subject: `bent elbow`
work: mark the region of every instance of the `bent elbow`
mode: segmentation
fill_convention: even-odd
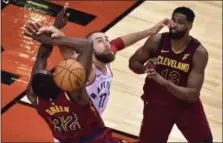
[[[130,58],[128,66],[130,70],[134,72],[133,63],[132,65],[132,60]]]
[[[139,74],[137,68],[135,67],[134,60],[133,61],[131,57],[129,60],[129,64],[128,65],[129,69],[135,73]]]
[[[191,96],[187,96],[190,98],[188,98],[188,102],[192,103],[197,101],[199,99],[200,93],[201,92],[197,92],[193,93]]]
[[[129,63],[129,69],[135,73],[138,74],[144,74],[144,70],[143,72],[142,68],[138,67],[136,67],[134,63]]]

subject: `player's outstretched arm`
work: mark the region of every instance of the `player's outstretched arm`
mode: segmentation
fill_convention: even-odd
[[[41,70],[45,70],[47,66],[47,59],[50,55],[52,51],[52,46],[48,45],[41,44],[39,48],[38,54],[37,55],[36,60],[32,69],[31,75],[31,79],[28,85],[27,92],[27,96],[31,103],[35,106],[36,104],[36,97],[32,89],[31,84],[32,78],[35,73]]]
[[[161,38],[161,35],[158,34],[153,36],[148,38],[148,39],[142,47],[140,48],[130,57],[129,62],[129,68],[134,72],[138,74],[144,74],[146,71],[147,70],[145,64],[150,58],[152,58],[158,47],[159,42]]]
[[[30,28],[27,26],[24,28],[28,31],[25,34],[25,36],[29,37],[43,44],[66,47],[68,47],[79,53],[82,53],[84,48],[85,48],[87,43],[88,43],[87,39],[80,38],[66,37],[54,37],[50,36],[43,33],[39,34],[37,31],[40,29]],[[49,27],[53,29],[54,30],[58,30],[58,29],[52,26]],[[28,25],[32,25],[31,23]]]
[[[77,47],[74,47],[73,44],[74,44],[77,42],[73,43],[72,42],[73,39],[70,37],[65,37],[64,33],[54,26],[44,26],[46,27],[42,27],[38,30],[37,35],[47,32],[50,33],[52,33],[51,37],[54,38],[54,41],[48,41],[52,43],[50,44],[58,45],[60,50],[60,52],[65,59],[71,58],[75,58],[76,60],[76,53],[78,53],[82,52],[83,49],[81,49],[86,45],[81,45]],[[80,41],[84,41],[87,39],[83,39],[79,38],[79,44],[84,43],[82,42]],[[60,41],[55,41],[55,39],[58,40]],[[80,47],[82,48],[77,48]],[[39,42],[41,42],[40,40]]]
[[[137,42],[147,37],[153,36],[154,35],[158,33],[162,28],[166,26],[170,27],[174,27],[175,25],[173,21],[169,19],[165,18],[167,19],[164,19],[152,27],[148,29],[137,32],[132,33],[124,35],[118,38],[111,41],[111,43],[113,46],[113,52],[116,52],[121,50],[132,45]]]
[[[39,48],[39,50],[37,54],[36,60],[33,66],[31,74],[31,78],[27,88],[27,96],[31,103],[35,106],[36,104],[36,96],[33,91],[31,84],[32,78],[35,73],[40,70],[46,69],[47,67],[47,59],[50,55],[52,53],[52,49],[53,47],[51,45],[41,44]],[[67,14],[66,16],[65,14],[67,7],[67,5],[65,5],[63,9],[57,14],[54,24],[54,26],[60,29],[64,27],[66,25],[67,21],[69,15]],[[29,26],[33,27],[34,30],[36,26],[36,29],[40,28],[40,25],[36,24],[32,24]]]
[[[57,38],[52,38],[52,44],[55,45],[63,47],[68,47],[77,52],[78,53],[82,53],[87,46],[88,40],[86,39],[81,38],[67,37],[55,37]]]
[[[170,91],[178,98],[189,102],[194,101],[199,98],[201,88],[202,88],[203,83],[205,74],[205,69],[208,62],[208,53],[206,49],[202,46],[200,46],[196,51],[193,58],[193,67],[189,76],[187,87],[180,87],[176,85],[171,82],[167,81],[165,85],[166,88]]]

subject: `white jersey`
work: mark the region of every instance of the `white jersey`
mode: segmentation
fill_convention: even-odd
[[[112,73],[107,64],[106,66],[106,72],[104,73],[98,69],[96,67],[96,75],[94,81],[90,83],[86,86],[86,89],[90,98],[93,103],[95,107],[99,113],[101,115],[105,109],[108,103],[110,95],[110,88],[112,80]]]

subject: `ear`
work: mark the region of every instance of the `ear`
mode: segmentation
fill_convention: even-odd
[[[189,25],[189,29],[190,31],[193,27],[193,24],[191,22]]]

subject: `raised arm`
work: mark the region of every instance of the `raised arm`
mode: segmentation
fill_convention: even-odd
[[[196,100],[199,96],[200,95],[200,91],[202,87],[204,81],[205,71],[206,66],[208,62],[208,53],[206,49],[202,46],[200,46],[196,51],[193,58],[193,67],[190,73],[187,85],[187,87],[180,87],[172,83],[173,82],[166,81],[166,83],[164,86],[178,98],[189,102]]]
[[[132,45],[137,42],[147,37],[153,36],[154,35],[158,33],[164,26],[173,27],[175,26],[174,22],[171,20],[166,18],[158,23],[152,27],[148,29],[137,32],[132,33],[121,36],[116,39],[115,39],[111,41],[111,45],[113,45],[113,52],[116,52],[121,50]]]
[[[46,69],[47,65],[47,59],[50,55],[52,51],[52,46],[48,45],[41,44],[41,47],[40,45],[39,50],[37,54],[36,60],[32,69],[30,82],[29,82],[27,90],[27,96],[31,103],[35,106],[36,104],[36,96],[33,91],[30,83],[31,83],[33,75],[37,72],[41,70],[42,70]]]
[[[80,38],[66,37],[62,36],[58,37],[54,37],[52,33],[52,36],[47,35],[43,33],[33,31],[33,29],[30,29],[26,27],[26,28],[29,32],[30,33],[25,33],[25,35],[34,39],[41,43],[49,45],[60,46],[68,47],[72,49],[78,53],[82,53],[83,52],[83,48],[88,47],[86,46],[88,42],[87,39]],[[53,30],[54,31],[58,31],[60,29],[58,29],[53,26],[48,26],[50,27],[42,27],[45,28],[49,28],[51,33]],[[45,31],[45,29],[42,30]],[[61,33],[60,31],[59,33]],[[56,32],[53,32],[54,33]]]
[[[88,47],[87,44],[88,46],[88,41],[85,39],[81,38],[65,37],[60,37],[56,38],[51,38],[52,42],[53,45],[60,46],[68,47],[72,49],[78,53],[82,53],[84,50],[84,48]]]
[[[41,44],[39,48],[39,50],[37,54],[36,60],[33,66],[31,74],[31,78],[27,88],[27,96],[31,103],[35,106],[36,104],[36,96],[33,91],[31,84],[32,78],[34,74],[40,70],[46,69],[47,67],[47,59],[50,55],[52,52],[52,50],[53,46],[51,45]],[[57,15],[54,24],[54,26],[60,29],[64,27],[66,25],[69,14],[67,14],[65,15],[67,7],[67,5],[66,3],[64,7]],[[36,25],[30,24],[30,25],[33,29],[40,28],[40,27],[37,23]]]
[[[144,74],[146,70],[146,67],[144,65],[149,59],[153,57],[158,47],[159,41],[160,43],[161,35],[159,34],[152,36],[148,38],[144,45],[140,48],[130,57],[129,62],[129,68],[134,72],[138,74]]]

